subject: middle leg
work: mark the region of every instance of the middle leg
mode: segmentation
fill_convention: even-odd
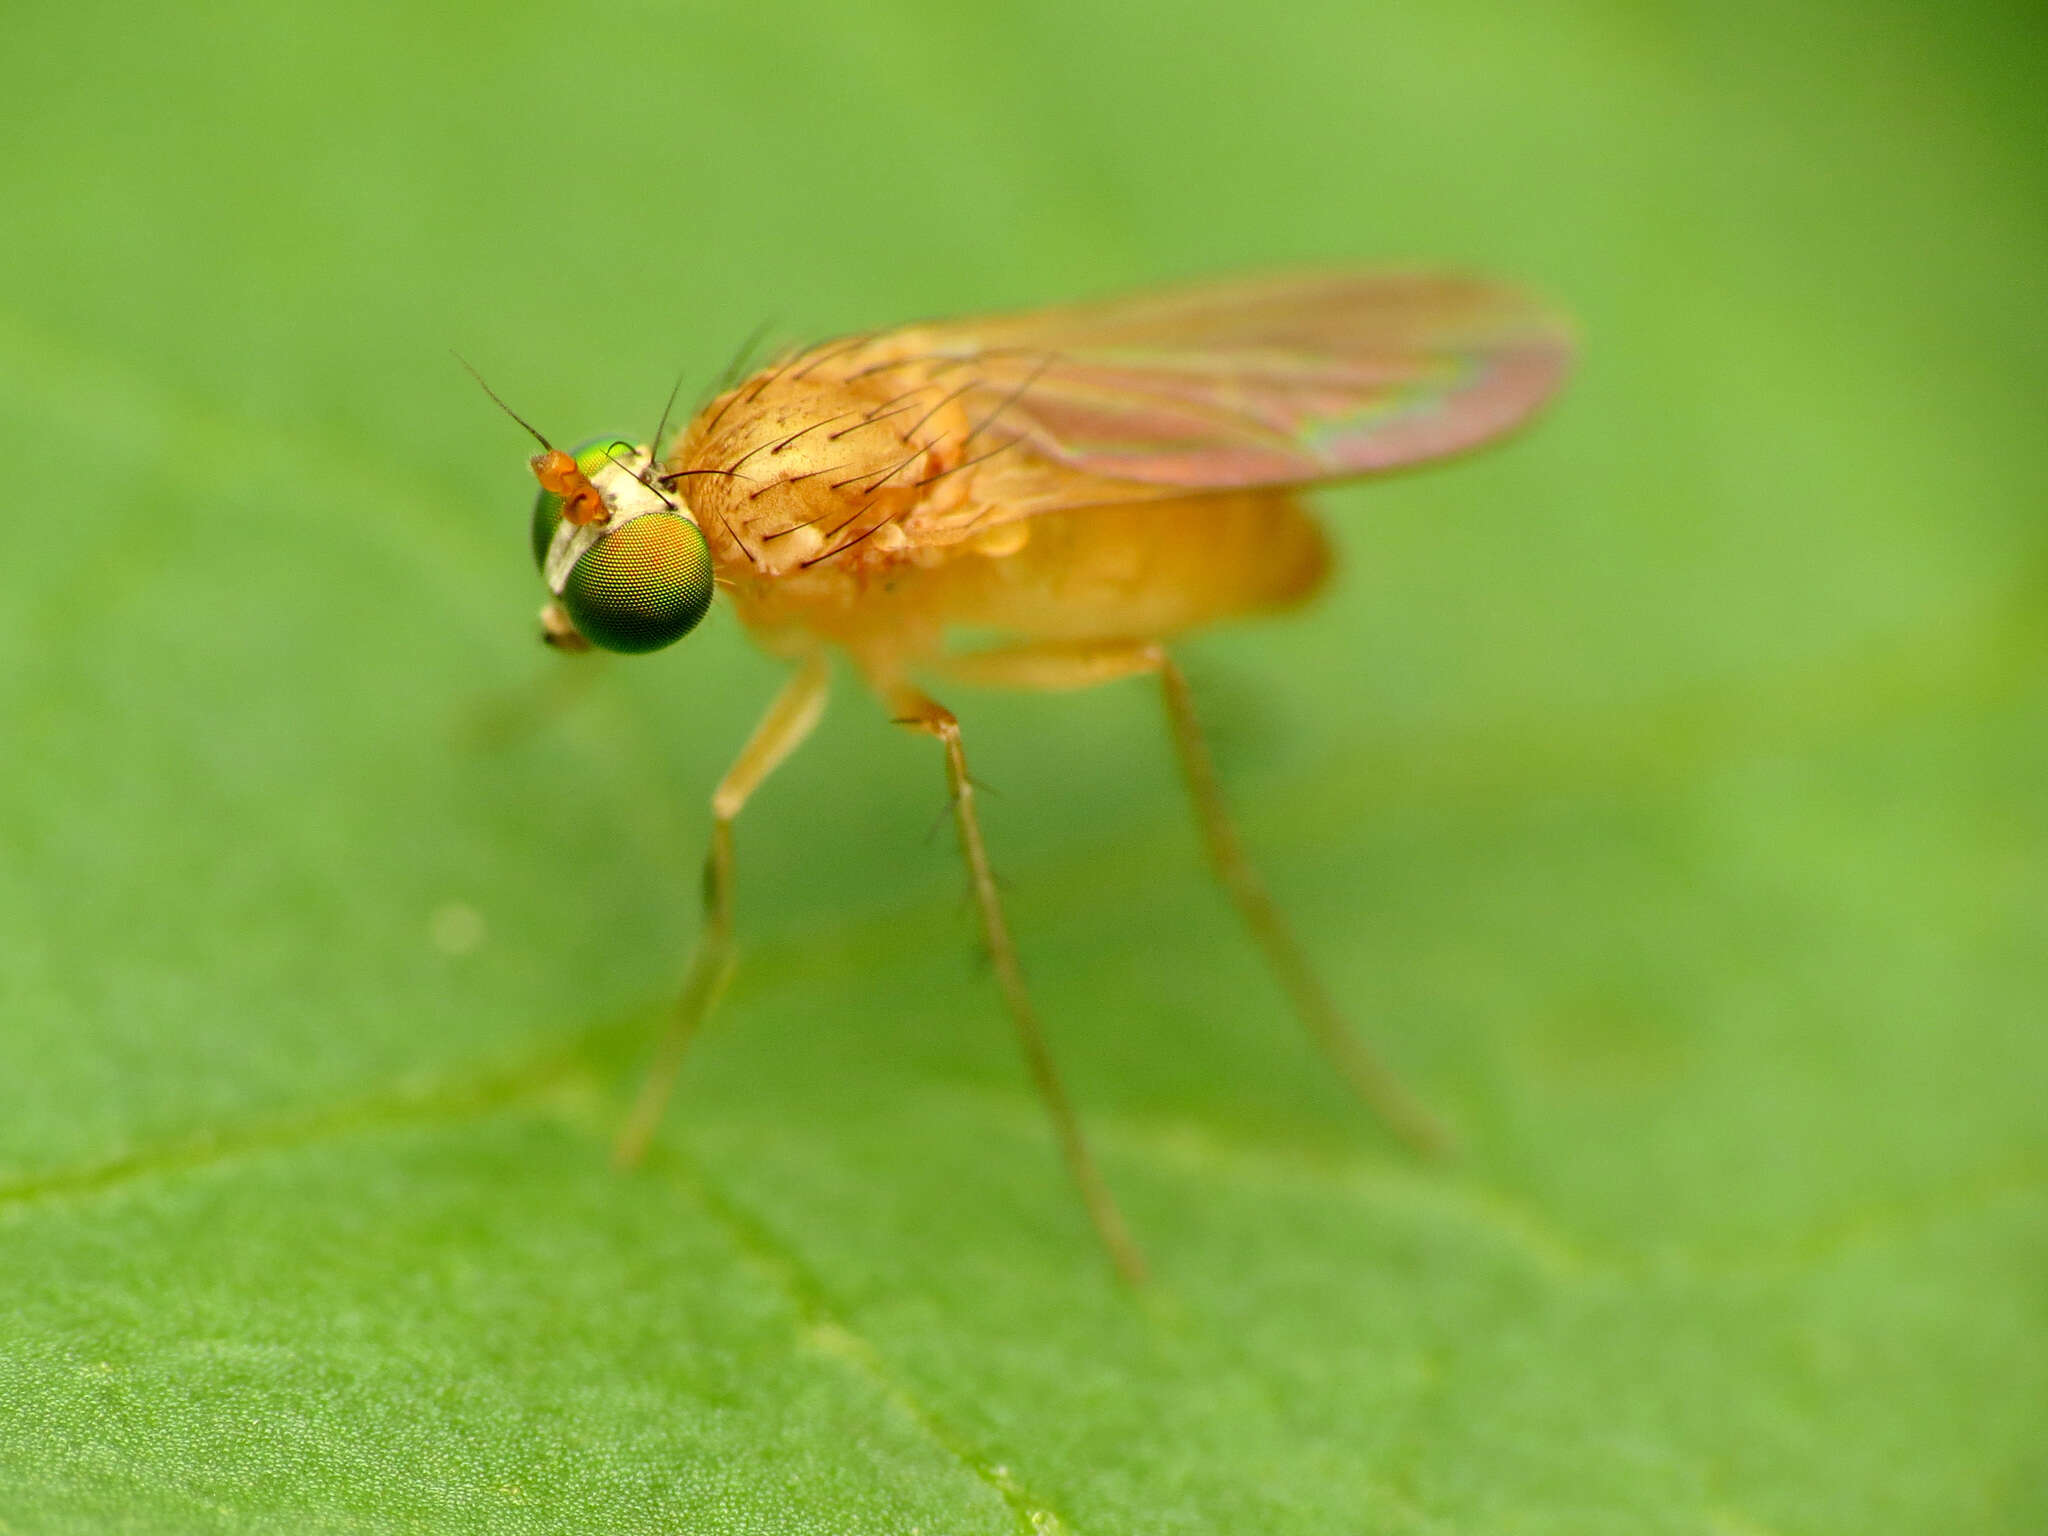
[[[1119,1275],[1129,1284],[1141,1284],[1146,1276],[1146,1264],[1091,1153],[1061,1081],[1025,985],[1017,954],[1005,919],[975,809],[975,788],[967,769],[957,720],[951,711],[917,690],[899,686],[885,693],[895,723],[937,738],[944,749],[948,782],[961,849],[969,870],[987,949],[1035,1085],[1047,1107],[1066,1160],[1096,1230]]]

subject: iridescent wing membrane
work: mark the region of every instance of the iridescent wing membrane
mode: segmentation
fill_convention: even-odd
[[[1022,439],[1044,457],[1094,476],[1195,491],[1295,484],[1378,472],[1472,448],[1523,421],[1555,390],[1570,366],[1570,329],[1554,313],[1512,289],[1453,274],[1390,272],[1297,274],[912,330],[928,355],[957,361],[974,379],[959,395],[990,441]]]

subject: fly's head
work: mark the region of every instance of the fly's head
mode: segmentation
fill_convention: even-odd
[[[692,630],[708,611],[714,588],[710,550],[684,502],[655,476],[650,451],[615,438],[596,438],[569,454],[549,447],[530,461],[540,488],[532,510],[530,533],[533,556],[550,596],[541,613],[543,639],[560,649],[581,650],[594,646],[617,652],[642,653],[664,648]]]
[[[660,474],[650,449],[613,437],[594,438],[570,453],[561,450],[504,402],[465,361],[463,365],[491,399],[539,443],[541,450],[528,461],[540,488],[530,516],[530,549],[550,597],[541,611],[542,640],[562,650],[581,651],[596,647],[624,653],[644,653],[666,647],[697,626],[709,608],[715,585],[711,554],[689,508],[675,487],[680,477]]]

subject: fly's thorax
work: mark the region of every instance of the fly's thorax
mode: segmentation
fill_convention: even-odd
[[[899,560],[916,554],[917,513],[937,500],[954,501],[965,490],[949,472],[959,465],[970,429],[963,410],[917,375],[894,369],[852,378],[822,367],[799,379],[794,369],[764,374],[711,404],[676,444],[667,465],[687,490],[721,567],[740,564],[774,576],[817,565]]]

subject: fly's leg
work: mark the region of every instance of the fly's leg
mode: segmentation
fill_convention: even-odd
[[[644,1155],[662,1117],[687,1050],[727,984],[732,970],[733,821],[756,789],[809,735],[823,712],[829,684],[829,668],[821,653],[808,658],[775,698],[712,797],[713,824],[705,868],[702,928],[680,998],[613,1151],[618,1166],[635,1165]]]
[[[1185,674],[1163,650],[1158,651],[1158,671],[1173,739],[1213,867],[1317,1045],[1363,1101],[1405,1142],[1428,1155],[1446,1152],[1453,1143],[1448,1130],[1401,1082],[1388,1065],[1350,1028],[1319,981],[1260,877],[1247,859],[1223,797],[1211,756],[1197,719]]]
[[[1161,645],[1148,643],[1100,645],[1018,646],[947,658],[948,675],[982,685],[1038,690],[1072,689],[1146,673],[1158,675],[1174,743],[1212,866],[1317,1046],[1362,1100],[1405,1142],[1424,1153],[1442,1153],[1453,1141],[1444,1125],[1410,1093],[1385,1063],[1350,1029],[1317,977],[1248,857],[1230,817],[1184,673]]]
[[[948,783],[960,846],[969,870],[986,946],[1035,1086],[1046,1105],[1066,1160],[1094,1226],[1119,1275],[1129,1284],[1143,1283],[1146,1265],[1090,1152],[1058,1074],[1027,991],[997,891],[975,809],[975,788],[967,770],[957,719],[949,710],[915,690],[898,688],[887,694],[895,722],[937,738],[944,750]]]

